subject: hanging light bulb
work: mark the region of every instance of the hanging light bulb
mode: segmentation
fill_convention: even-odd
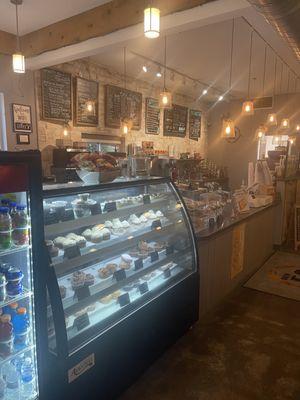
[[[160,9],[156,8],[150,6],[144,10],[144,36],[151,39],[158,38],[160,34]]]
[[[165,45],[164,64],[164,88],[162,92],[160,93],[159,98],[159,107],[162,109],[171,109],[172,107],[172,93],[167,90],[166,87],[166,75],[167,51],[167,39],[165,35]]]
[[[258,129],[257,128],[256,133],[255,135],[257,140],[262,140],[265,136],[266,131],[266,127],[264,125],[260,125]]]
[[[300,130],[300,124],[297,124],[296,127],[296,131],[299,132]]]
[[[222,101],[224,98],[223,94],[222,96],[221,94],[218,98],[218,101]]]
[[[208,90],[207,89],[203,89],[202,94],[202,95],[206,95],[208,92]]]
[[[88,100],[86,103],[86,109],[89,114],[95,115],[96,110],[95,109],[95,101],[91,100]]]
[[[295,137],[290,137],[289,140],[289,141],[292,146],[295,142]]]
[[[242,114],[245,115],[253,115],[254,113],[254,106],[253,101],[248,101],[250,100],[246,101],[245,101],[242,106]]]
[[[276,113],[272,113],[268,114],[267,120],[267,124],[270,126],[277,126],[277,117]]]
[[[16,20],[17,40],[17,52],[12,55],[12,63],[13,71],[16,73],[25,73],[25,58],[23,54],[21,53],[20,48],[19,27],[18,6],[22,4],[24,0],[11,0],[11,3],[15,5],[16,7]]]
[[[285,119],[282,119],[280,126],[282,129],[289,129],[290,125],[289,119],[287,118],[283,118]]]
[[[146,65],[142,65],[144,66],[142,68],[143,72],[147,73],[148,71],[148,69]]]
[[[127,134],[131,131],[133,124],[133,120],[130,118],[125,117],[121,119],[121,133],[126,135]]]
[[[162,77],[162,73],[160,68],[159,68],[156,74],[157,79],[158,78],[161,78]]]
[[[67,137],[69,135],[70,131],[70,126],[68,122],[69,121],[66,121],[63,126],[63,133],[64,137]]]
[[[235,125],[233,120],[231,119],[223,119],[222,130],[221,138],[235,138]]]

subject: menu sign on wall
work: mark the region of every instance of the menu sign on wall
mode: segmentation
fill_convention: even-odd
[[[171,109],[164,110],[164,136],[182,137],[186,137],[187,124],[188,112],[188,108],[178,105],[173,104],[173,108]]]
[[[98,82],[92,81],[84,78],[76,77],[75,80],[75,118],[74,123],[78,126],[98,126]],[[92,106],[92,110],[88,110],[87,105],[88,102],[91,102]]]
[[[160,112],[159,103],[157,99],[151,98],[146,98],[145,109],[145,130],[147,134],[152,134],[157,135],[159,134],[160,126]]]
[[[134,91],[129,90],[119,87],[111,85],[106,85],[105,90],[105,124],[107,127],[119,129],[120,125],[121,118],[128,117],[132,118],[133,122],[132,130],[141,130],[141,121],[142,99],[142,94]]]
[[[43,69],[41,72],[42,94],[42,119],[61,121],[70,121],[72,118],[71,87],[71,76],[70,74],[52,69]]]
[[[201,112],[198,110],[194,110],[190,109],[189,112],[189,135],[190,139],[198,141],[197,140],[199,139],[201,135]]]

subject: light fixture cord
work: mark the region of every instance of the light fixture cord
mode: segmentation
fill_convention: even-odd
[[[248,82],[248,98],[249,100],[250,92],[250,80],[251,76],[252,60],[252,53],[253,39],[253,35],[254,31],[252,27],[250,38],[250,48],[249,61],[249,65]]]
[[[231,48],[230,65],[229,83],[229,90],[231,90],[232,81],[232,77],[233,61],[233,56],[234,38],[235,24],[235,20],[233,17],[232,21],[232,25],[231,40]]]
[[[165,44],[164,59],[164,91],[166,91],[166,72],[167,66],[166,68],[167,52],[167,37],[165,34]]]
[[[280,84],[280,95],[282,90],[282,85],[283,71],[283,61],[281,65],[281,69]]]
[[[266,73],[266,69],[267,53],[267,47],[265,44],[264,60],[263,78],[263,82],[262,93],[264,97],[265,94],[265,85]]]
[[[276,88],[277,78],[276,80],[277,76],[276,77],[277,73],[277,61],[278,59],[276,54],[274,52],[275,56],[275,61],[274,74],[274,78],[273,93],[273,97],[275,96],[276,92]]]
[[[289,93],[290,79],[290,70],[288,70],[288,76],[287,89],[287,93]]]
[[[127,74],[126,67],[126,47],[124,47],[124,51],[123,56],[124,54],[124,61],[123,59],[124,63],[124,86],[126,90],[127,85],[126,78]]]
[[[17,51],[20,52],[20,45],[19,30],[19,25],[18,10],[18,5],[16,2],[16,22],[17,38]]]

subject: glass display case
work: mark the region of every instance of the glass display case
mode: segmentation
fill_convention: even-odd
[[[184,280],[197,272],[197,263],[196,250],[191,226],[181,199],[170,180],[162,178],[150,178],[143,180],[122,180],[108,184],[89,186],[74,184],[46,187],[44,191],[44,210],[45,236],[51,269],[55,278],[48,286],[50,300],[48,304],[48,331],[50,351],[55,355],[59,353],[58,334],[66,341],[69,355],[75,353],[110,329]],[[60,326],[59,331],[55,330],[55,321],[56,313],[64,316],[61,320],[65,326]]]

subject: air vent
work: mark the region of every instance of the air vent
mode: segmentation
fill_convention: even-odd
[[[253,100],[254,104],[254,109],[266,109],[273,108],[273,97],[258,97],[260,98],[256,98]]]

